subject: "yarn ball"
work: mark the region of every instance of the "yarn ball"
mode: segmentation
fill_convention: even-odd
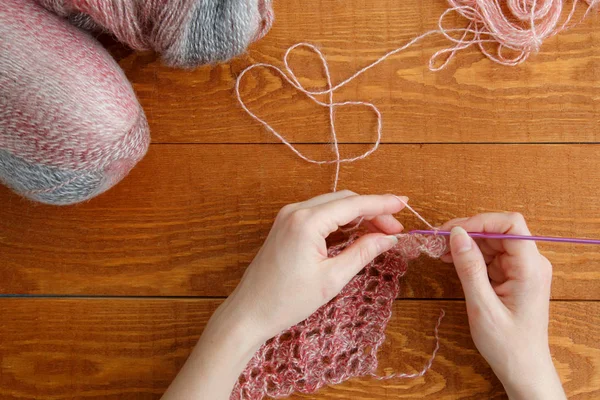
[[[165,63],[172,66],[189,67],[228,60],[244,52],[249,44],[265,35],[273,22],[271,0],[68,0],[35,0],[40,4],[59,15],[67,18],[76,25],[88,29],[99,29],[112,33],[118,40],[136,50],[153,50],[161,54]]]
[[[385,339],[385,329],[391,317],[393,303],[399,291],[399,278],[405,274],[408,260],[416,258],[422,253],[436,258],[448,252],[447,239],[440,236],[407,235],[399,235],[399,243],[391,250],[378,257],[353,278],[337,296],[306,319],[266,342],[255,354],[238,380],[229,400],[259,400],[266,396],[277,398],[287,397],[295,392],[312,393],[325,385],[340,383],[354,377],[370,375],[377,377],[377,352]],[[334,257],[355,241],[361,234],[355,233],[346,242],[329,248],[328,255]]]
[[[32,0],[3,0],[0,5],[0,181],[21,195],[40,202],[60,205],[80,202],[102,193],[120,181],[145,154],[150,143],[146,118],[127,79],[117,64],[95,39],[39,5]]]

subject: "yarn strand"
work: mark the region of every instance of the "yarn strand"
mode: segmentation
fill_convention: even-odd
[[[406,202],[399,197],[395,196],[401,203],[403,203],[406,208],[410,211],[421,221],[428,227],[433,230],[435,231],[438,229],[433,226],[423,217]]]
[[[474,45],[478,46],[484,56],[496,63],[507,66],[515,66],[526,60],[532,52],[537,51],[545,39],[567,29],[581,0],[573,0],[573,5],[562,25],[558,26],[563,9],[563,0],[506,0],[507,5],[512,15],[508,16],[499,0],[480,1],[476,0],[448,0],[450,7],[439,16],[437,29],[431,30],[413,38],[401,46],[388,52],[373,62],[360,69],[347,78],[334,85],[331,78],[330,67],[324,55],[315,45],[308,43],[298,43],[288,48],[283,57],[284,69],[271,64],[259,63],[251,65],[242,71],[236,80],[235,89],[236,98],[244,111],[304,161],[315,164],[336,164],[332,190],[337,191],[341,165],[364,159],[378,149],[382,137],[383,119],[379,108],[370,102],[362,101],[334,102],[334,93],[389,58],[400,53],[428,37],[434,35],[442,35],[451,45],[434,53],[430,58],[428,68],[433,72],[444,69],[460,50],[464,50]],[[318,105],[328,109],[330,134],[335,158],[331,160],[319,160],[306,156],[262,118],[249,109],[241,94],[241,84],[245,75],[256,68],[270,69],[278,74],[281,78]],[[368,150],[354,157],[341,158],[334,116],[335,109],[345,106],[360,106],[370,108],[377,117],[376,140]],[[326,81],[325,89],[310,90],[303,86],[289,63],[290,54],[301,46],[314,52],[319,57]],[[445,19],[454,12],[470,21],[465,28],[446,28]],[[599,4],[600,0],[586,0],[588,7],[583,18],[587,16],[591,9]],[[494,54],[485,46],[490,44],[498,45]],[[511,57],[505,55],[506,49],[517,53]],[[327,102],[316,99],[320,95],[327,95]],[[440,65],[435,66],[442,57],[445,57]]]
[[[419,372],[415,373],[395,373],[388,375],[383,376],[379,375],[374,372],[370,375],[375,379],[379,380],[400,379],[411,379],[421,377],[425,375],[431,368],[439,350],[440,346],[439,328],[443,319],[445,316],[445,312],[442,308],[434,329],[435,345],[430,357],[424,366]]]

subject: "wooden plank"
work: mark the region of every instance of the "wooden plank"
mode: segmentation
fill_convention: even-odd
[[[34,204],[21,199],[4,188],[0,190],[0,293],[107,295],[226,296],[232,291],[265,238],[277,211],[285,204],[305,199],[329,191],[333,167],[320,167],[300,161],[281,145],[152,145],[148,155],[124,182],[105,194],[86,203],[70,207],[53,207]],[[600,191],[599,146],[579,145],[385,145],[366,160],[342,167],[341,186],[362,193],[390,192],[409,195],[412,203],[430,222],[438,224],[451,218],[498,210],[515,210],[526,215],[534,232],[547,235],[595,237],[600,231],[600,205],[596,198]],[[600,261],[596,247],[554,244],[541,246],[555,265],[553,295],[556,299],[600,299]],[[462,298],[462,292],[452,266],[425,259],[415,262],[406,277],[402,296],[421,298]],[[318,157],[329,157],[329,149],[317,144],[300,148]],[[407,228],[423,227],[405,211],[400,216]],[[348,145],[343,148],[344,153],[355,154],[365,149],[360,145]]]
[[[5,399],[158,399],[187,357],[219,300],[184,300],[0,299],[0,312],[3,322],[0,326],[0,398]],[[422,379],[381,382],[368,378],[355,379],[340,385],[324,389],[316,395],[291,397],[291,399],[386,399],[419,398],[430,399],[503,398],[502,388],[489,367],[474,347],[470,336],[463,302],[431,301],[396,301],[393,315],[387,330],[388,338],[379,355],[381,373],[396,371],[415,371],[422,367],[433,348],[432,329],[440,309],[445,308],[447,315],[440,328],[441,348],[430,372]],[[600,394],[600,302],[553,302],[551,306],[550,343],[557,367],[570,399],[594,399]]]
[[[473,142],[599,142],[600,34],[598,13],[591,13],[588,19],[572,29],[546,41],[538,54],[519,67],[505,67],[489,62],[474,48],[459,54],[446,70],[434,73],[427,69],[428,57],[448,44],[440,37],[432,37],[385,62],[341,91],[335,99],[373,101],[384,114],[383,141],[396,143]],[[234,80],[250,63],[265,62],[282,65],[281,59],[288,46],[303,41],[317,44],[330,61],[334,83],[341,81],[387,52],[400,46],[411,38],[436,27],[438,17],[447,7],[446,2],[438,0],[406,0],[401,2],[352,0],[337,2],[318,0],[289,0],[275,3],[276,21],[273,29],[264,40],[250,47],[249,54],[227,64],[199,68],[193,71],[163,67],[155,54],[145,53],[124,55],[121,48],[115,53],[135,89],[148,116],[154,143],[253,143],[275,142],[274,138],[242,111],[233,96]],[[243,85],[243,93],[251,108],[292,141],[308,143],[329,141],[327,113],[293,90],[270,72],[256,70]],[[337,113],[340,139],[345,142],[372,142],[375,138],[375,118],[371,113],[353,106]],[[292,64],[307,87],[318,87],[324,83],[317,59],[304,50],[291,58]],[[464,21],[456,21],[454,26],[463,26]],[[452,18],[447,19],[448,26],[453,26]]]

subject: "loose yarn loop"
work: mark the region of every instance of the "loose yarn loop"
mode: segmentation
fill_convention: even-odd
[[[328,63],[324,55],[316,46],[309,43],[297,43],[286,50],[283,60],[284,69],[263,62],[251,65],[241,72],[236,81],[235,92],[238,101],[243,110],[253,119],[258,122],[301,159],[314,164],[336,164],[333,191],[337,190],[341,164],[364,159],[377,150],[381,142],[382,134],[382,116],[377,106],[370,102],[362,101],[335,102],[332,94],[387,59],[405,50],[425,38],[439,33],[452,44],[449,47],[435,52],[430,59],[429,68],[432,72],[444,69],[459,51],[476,45],[487,58],[502,65],[513,66],[524,62],[532,52],[537,51],[545,39],[566,29],[572,19],[580,0],[573,0],[572,8],[562,25],[558,26],[563,9],[563,0],[509,0],[505,2],[498,0],[448,0],[450,7],[439,17],[437,29],[426,32],[412,39],[402,46],[387,53],[374,62],[359,70],[338,84],[333,85]],[[246,74],[256,68],[264,68],[272,70],[293,87],[318,105],[328,109],[331,140],[335,156],[334,160],[318,160],[307,156],[300,151],[266,121],[250,110],[243,99],[241,92],[241,82]],[[377,117],[376,140],[368,150],[355,157],[341,158],[334,116],[335,109],[345,106],[362,106],[371,109]],[[292,52],[301,47],[311,50],[319,57],[326,80],[325,90],[310,90],[302,85],[289,63],[289,57]],[[444,23],[451,13],[457,13],[469,21],[465,28],[447,28]],[[589,5],[585,15],[595,6],[599,4],[600,0],[585,0]],[[325,102],[316,98],[321,95],[328,95]],[[496,45],[495,53],[489,49],[489,45]],[[512,56],[506,55],[507,50],[512,51]],[[507,4],[508,12],[504,8],[503,3]]]
[[[398,236],[399,242],[393,249],[379,256],[350,281],[338,296],[320,308],[307,319],[281,333],[268,341],[259,349],[240,376],[231,395],[231,400],[260,400],[265,396],[280,398],[288,396],[295,392],[312,393],[325,385],[337,384],[357,376],[370,376],[381,380],[395,378],[413,378],[422,376],[430,369],[439,348],[439,326],[444,314],[442,310],[434,331],[435,346],[434,351],[420,371],[413,373],[400,373],[384,376],[377,375],[378,362],[377,352],[385,340],[385,329],[392,315],[393,303],[399,292],[400,280],[407,270],[407,262],[423,253],[433,257],[439,257],[447,251],[447,240],[440,236],[427,236],[404,234]],[[360,237],[361,233],[355,232],[347,241],[329,248],[328,255],[333,258]]]
[[[110,32],[121,42],[136,50],[153,50],[161,54],[168,65],[191,67],[201,64],[224,61],[244,52],[249,44],[263,37],[269,30],[273,22],[272,0],[170,0],[166,2],[162,0],[35,0],[41,5],[61,16],[69,18],[74,24],[88,30],[102,30]]]
[[[425,375],[431,368],[436,357],[440,347],[439,328],[443,319],[445,316],[445,312],[442,308],[436,324],[434,330],[435,346],[433,352],[421,371],[414,373],[394,373],[389,375],[383,376],[378,375],[374,373],[370,373],[372,377],[378,380],[401,379],[412,379],[421,377]]]

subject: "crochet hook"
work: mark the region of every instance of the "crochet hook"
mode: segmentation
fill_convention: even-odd
[[[528,240],[551,242],[569,243],[588,244],[593,244],[600,245],[600,240],[596,239],[576,238],[551,237],[547,236],[530,236],[507,234],[494,233],[476,232],[468,232],[468,235],[473,238],[498,239]],[[433,235],[450,236],[450,231],[432,230],[413,230],[407,233],[412,234]]]

